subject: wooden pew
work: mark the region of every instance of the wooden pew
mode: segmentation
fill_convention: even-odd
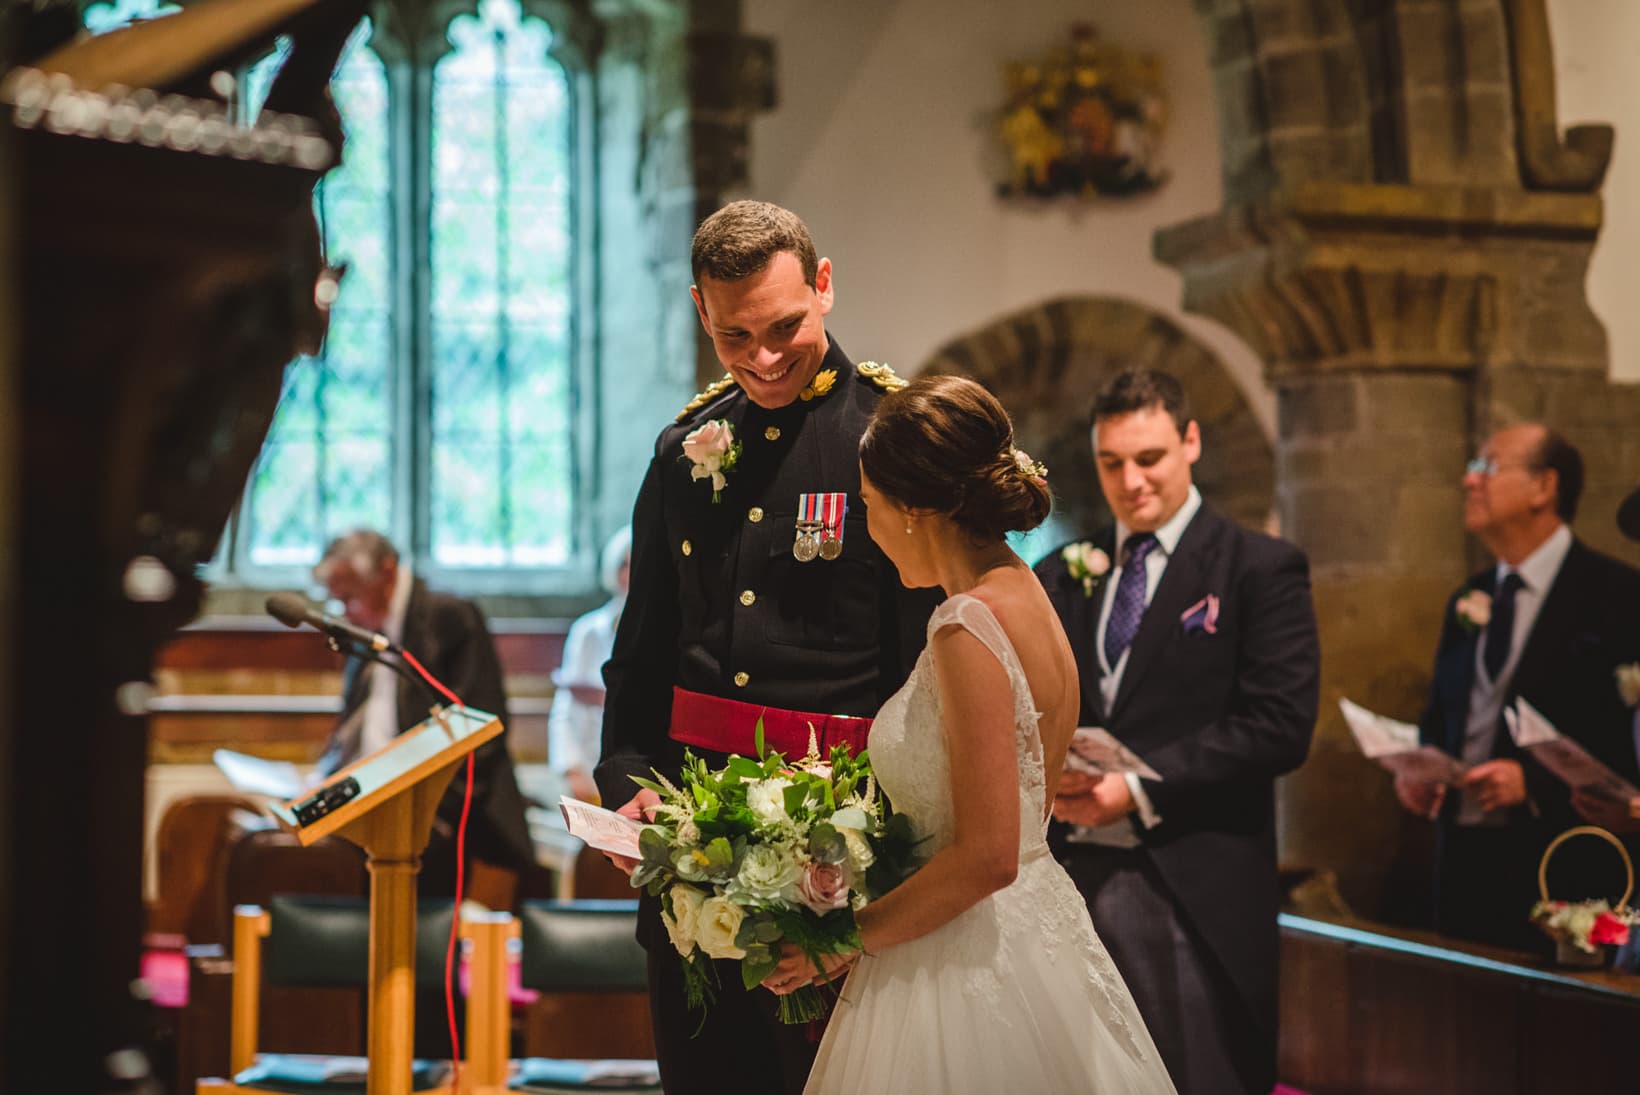
[[[1279,1077],[1311,1095],[1560,1095],[1570,1092],[1614,1093],[1640,1091],[1640,1068],[1632,1039],[1640,1030],[1640,976],[1622,972],[1563,969],[1516,952],[1452,940],[1435,934],[1354,921],[1330,921],[1285,914],[1280,917],[1281,965]]]

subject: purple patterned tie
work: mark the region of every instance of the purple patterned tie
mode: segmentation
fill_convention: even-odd
[[[1127,538],[1123,548],[1125,559],[1108,618],[1105,636],[1105,652],[1108,663],[1114,670],[1135,637],[1144,611],[1147,580],[1145,559],[1158,544],[1153,533],[1136,533]]]

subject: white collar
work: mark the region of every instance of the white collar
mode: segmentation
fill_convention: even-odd
[[[1184,531],[1201,507],[1202,499],[1198,490],[1192,483],[1185,500],[1172,517],[1155,531],[1154,535],[1164,554],[1169,556],[1173,554]],[[1116,530],[1115,559],[1121,560],[1123,546],[1133,531],[1118,520]]]
[[[1563,523],[1517,566],[1511,568],[1500,560],[1496,566],[1495,588],[1500,587],[1505,575],[1512,570],[1520,576],[1525,587],[1537,594],[1542,595],[1553,582],[1570,549],[1573,538],[1569,527]]]

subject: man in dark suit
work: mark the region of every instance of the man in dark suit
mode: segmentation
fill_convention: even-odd
[[[1610,824],[1605,809],[1618,806],[1591,798],[1575,804],[1566,785],[1516,746],[1505,726],[1502,712],[1522,697],[1565,734],[1632,783],[1637,780],[1633,716],[1619,689],[1615,669],[1635,657],[1640,626],[1640,571],[1586,548],[1570,531],[1584,479],[1578,451],[1557,433],[1532,422],[1494,433],[1463,476],[1465,525],[1497,557],[1497,564],[1475,575],[1450,598],[1436,656],[1429,701],[1420,723],[1421,740],[1458,756],[1469,769],[1455,788],[1398,777],[1396,793],[1408,811],[1437,820],[1435,926],[1449,935],[1520,949],[1543,950],[1549,943],[1526,919],[1539,894],[1537,874],[1542,853],[1553,836],[1589,816]],[[1609,849],[1570,843],[1555,856],[1549,881],[1553,897],[1618,897],[1622,870]]]
[[[1075,648],[1083,693],[1081,723],[1105,728],[1159,775],[1064,773],[1054,813],[1072,827],[1060,844],[1062,861],[1086,899],[1096,928],[1125,979],[1181,1094],[1267,1095],[1275,1080],[1278,894],[1272,780],[1302,763],[1307,753],[1318,702],[1319,652],[1305,555],[1292,545],[1243,529],[1203,503],[1190,475],[1202,442],[1176,378],[1137,368],[1112,380],[1095,400],[1093,442],[1101,486],[1118,524],[1112,532],[1048,555],[1036,568]]]
[[[313,574],[343,606],[349,621],[395,639],[469,707],[495,714],[506,724],[507,712],[501,665],[481,611],[470,601],[429,590],[381,533],[361,528],[332,541]],[[468,821],[466,895],[492,908],[510,909],[518,874],[534,865],[534,852],[505,732],[474,751],[473,801]],[[317,769],[326,775],[389,743],[396,736],[427,719],[436,697],[384,666],[351,655],[344,668],[343,708]],[[432,835],[422,857],[417,887],[424,895],[449,897],[455,892],[456,837],[466,785],[464,769],[458,769],[437,808]]]
[[[813,724],[823,751],[839,740],[863,746],[871,717],[903,681],[924,641],[932,593],[904,591],[894,568],[869,537],[859,491],[858,441],[882,392],[904,384],[881,365],[852,363],[824,326],[833,301],[831,263],[817,254],[804,222],[779,206],[748,201],[728,204],[699,226],[692,251],[696,311],[728,375],[701,394],[660,435],[634,510],[629,597],[605,671],[606,692],[602,757],[594,774],[604,801],[633,817],[657,799],[630,781],[655,769],[676,779],[686,747],[716,768],[732,753],[755,755],[755,729],[761,719],[768,749],[802,756]],[[736,963],[720,962],[718,997],[703,1017],[686,1009],[680,961],[660,921],[658,900],[644,897],[638,935],[648,951],[652,1013],[660,1068],[667,1093],[801,1091],[818,1045],[811,1031],[778,1023],[776,998],[762,987],[744,991]]]

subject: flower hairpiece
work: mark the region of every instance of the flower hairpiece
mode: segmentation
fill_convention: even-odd
[[[1014,462],[1020,473],[1038,485],[1047,487],[1047,469],[1043,463],[1034,460],[1024,451],[1015,447],[1011,451]]]

